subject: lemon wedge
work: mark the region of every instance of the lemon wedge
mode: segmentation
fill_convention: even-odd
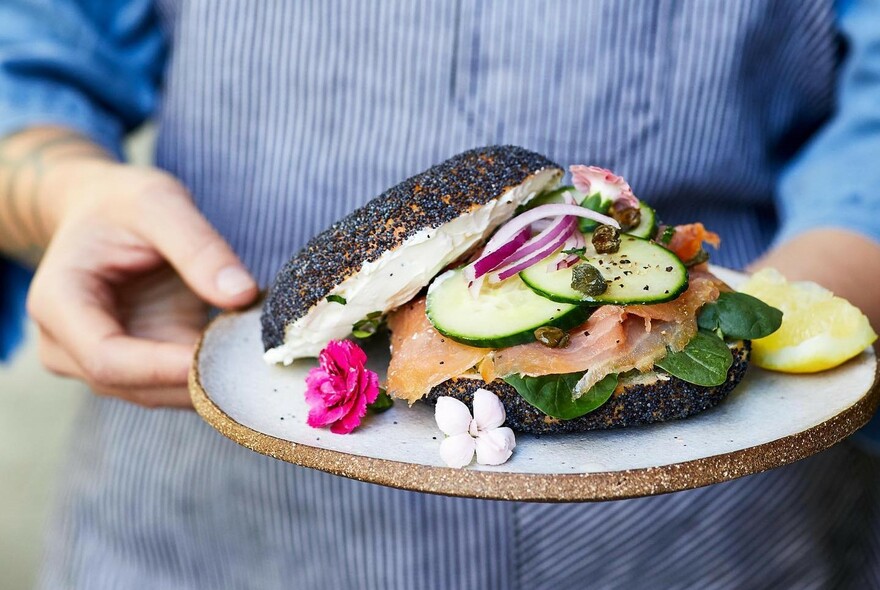
[[[739,289],[783,311],[782,325],[774,334],[752,341],[752,361],[759,367],[779,371],[794,373],[812,373],[835,367],[857,355],[877,339],[877,335],[870,326],[868,319],[860,310],[842,298],[834,296],[832,292],[812,282],[789,282],[775,269],[763,269],[753,276]]]

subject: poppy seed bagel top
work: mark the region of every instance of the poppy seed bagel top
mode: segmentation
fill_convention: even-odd
[[[275,278],[264,303],[261,321],[264,348],[268,350],[284,343],[286,326],[304,316],[339,284],[359,271],[364,263],[377,261],[382,254],[398,247],[420,231],[438,228],[499,197],[543,170],[554,169],[561,177],[562,169],[545,157],[517,146],[490,146],[466,151],[396,185],[314,237],[284,265]]]

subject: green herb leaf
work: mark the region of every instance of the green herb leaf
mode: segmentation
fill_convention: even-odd
[[[574,388],[584,373],[561,374],[536,377],[528,377],[513,375],[504,378],[526,401],[551,417],[568,420],[582,416],[602,406],[611,396],[618,383],[618,374],[610,374],[601,380],[579,398],[573,399]]]
[[[326,296],[327,301],[330,302],[338,303],[344,306],[347,302],[345,298],[341,296],[333,294]]]
[[[579,248],[573,248],[560,251],[562,254],[571,255],[575,255],[583,259],[585,256],[586,251],[586,247]]]
[[[712,332],[700,330],[682,351],[668,353],[666,357],[654,363],[670,374],[690,383],[705,386],[718,386],[726,381],[728,371],[733,361],[732,353],[725,342]]]
[[[676,232],[675,226],[665,226],[659,240],[662,244],[668,245],[671,241]]]
[[[722,292],[716,301],[705,305],[701,310],[698,317],[699,328],[716,332],[720,331],[723,337],[731,339],[756,339],[765,337],[778,330],[781,325],[783,315],[781,311],[748,294],[736,292]]]
[[[360,320],[353,325],[352,330],[352,335],[360,339],[367,338],[375,334],[381,325],[383,320],[381,311],[375,311],[367,314],[364,319]]]
[[[380,388],[377,397],[374,402],[368,405],[368,410],[376,414],[384,412],[391,408],[395,401],[389,396],[384,388]]]
[[[607,212],[611,204],[610,201],[604,201],[601,194],[597,192],[585,198],[580,204],[581,206],[603,214]],[[579,229],[583,232],[589,232],[595,229],[600,224],[592,219],[581,218],[579,221]]]

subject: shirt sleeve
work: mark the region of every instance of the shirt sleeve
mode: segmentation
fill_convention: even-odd
[[[164,58],[164,41],[152,3],[147,0],[1,0],[0,5],[0,138],[30,126],[52,124],[73,128],[119,157],[124,134],[151,115],[157,103]],[[6,360],[22,337],[22,319],[30,272],[0,257],[0,361]]]
[[[148,0],[3,0],[0,4],[0,138],[31,125],[56,124],[75,129],[116,155],[121,154],[121,143],[125,133],[143,122],[155,110],[164,59],[164,40],[152,2]]]
[[[836,227],[852,230],[880,242],[880,0],[854,0],[837,5],[839,28],[846,42],[847,49],[840,73],[836,113],[782,174],[777,195],[780,214],[781,226],[776,242],[785,241],[807,230],[820,227]]]
[[[8,360],[14,350],[23,338],[23,327],[22,318],[24,314],[27,289],[31,275],[29,271],[12,263],[0,260],[0,362]]]

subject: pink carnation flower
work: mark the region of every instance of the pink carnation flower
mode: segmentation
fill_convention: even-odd
[[[629,207],[639,207],[639,201],[634,195],[630,186],[623,178],[606,169],[594,166],[572,165],[570,169],[574,186],[581,192],[588,195],[598,192],[615,203]]]
[[[330,426],[331,432],[338,434],[348,434],[358,427],[367,410],[367,406],[375,401],[379,392],[378,377],[376,373],[365,368],[366,355],[360,347],[351,341],[329,341],[319,356],[319,366],[310,370],[306,378],[307,389],[304,397],[310,408],[307,420],[308,425],[317,428]]]

